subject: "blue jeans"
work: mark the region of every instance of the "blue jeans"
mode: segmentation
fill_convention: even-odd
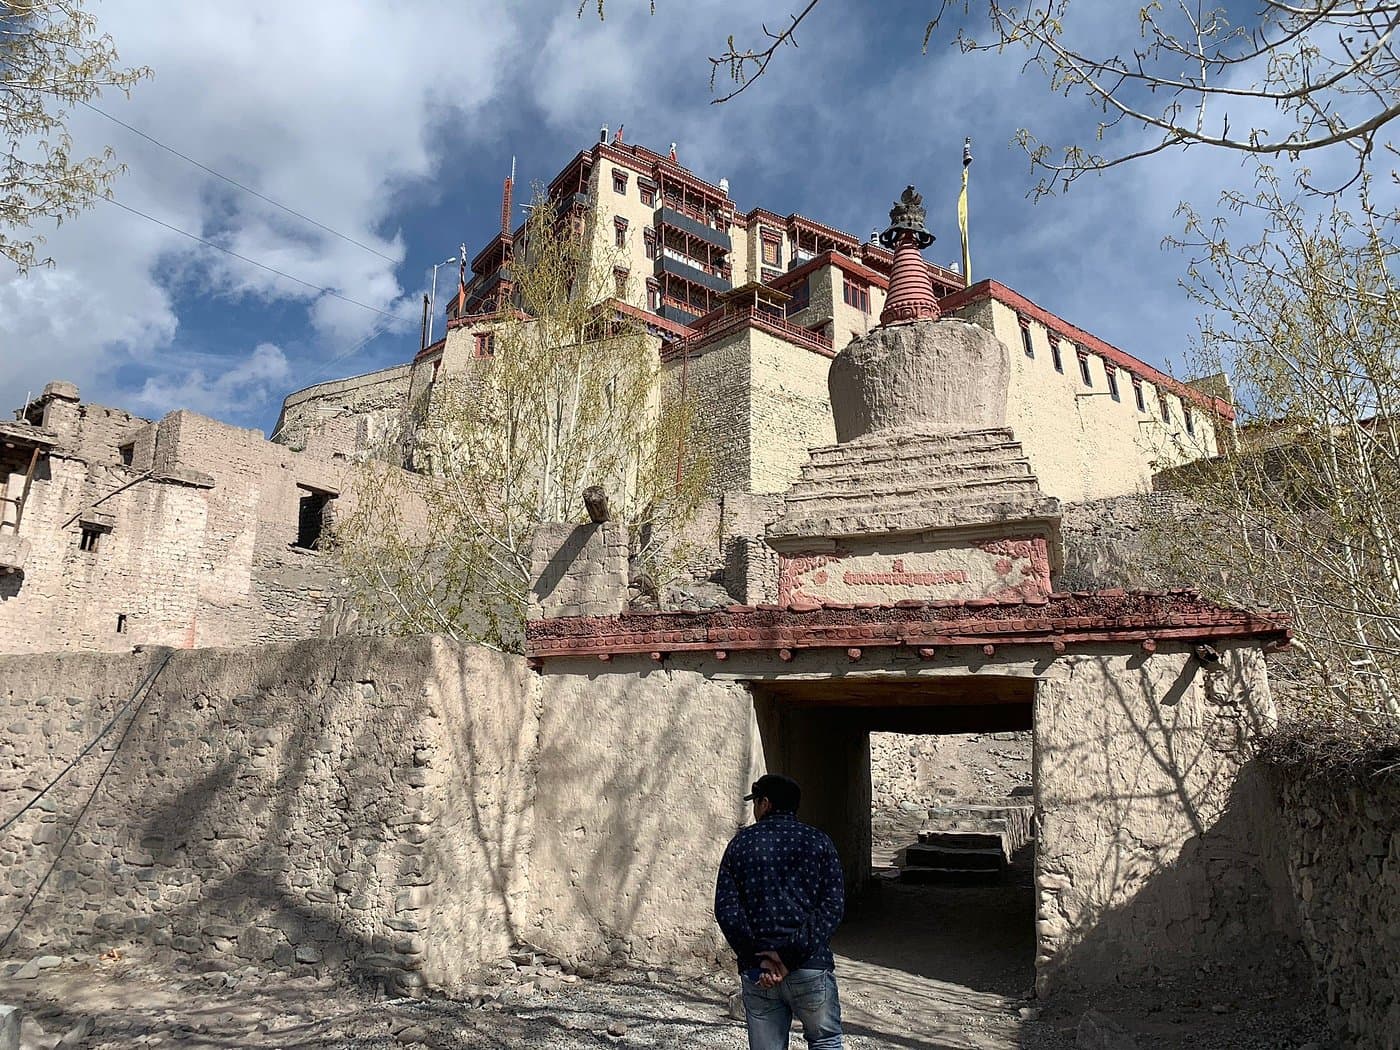
[[[791,1023],[794,1016],[802,1022],[805,1040],[812,1050],[842,1050],[843,1044],[839,1002],[836,982],[833,971],[817,969],[799,969],[790,972],[784,980],[772,988],[763,989],[746,977],[741,977],[742,991],[746,1014],[750,1050],[788,1050]]]

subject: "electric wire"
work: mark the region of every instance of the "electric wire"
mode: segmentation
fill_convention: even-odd
[[[4,832],[37,803],[94,748],[121,718],[137,699],[154,681],[169,660],[174,650],[169,650],[157,668],[148,674],[139,685],[128,702],[119,709],[93,739],[52,779],[27,803],[0,825],[0,833]]]
[[[276,268],[243,255],[207,239],[179,228],[110,197],[99,197],[99,199],[197,242],[225,253],[239,260],[277,275],[300,285],[386,317],[397,317],[393,313],[363,303],[330,289],[296,277]]]
[[[340,232],[202,163],[90,103],[80,101],[81,105],[205,172],[277,208],[397,266],[399,261],[356,239]]]
[[[19,915],[0,943],[0,952],[4,951],[31,911],[53,873],[116,760],[150,693],[150,688],[174,655],[174,649],[167,649],[158,665],[141,684],[122,710],[124,712],[135,703],[136,707],[117,741],[105,766],[95,781],[91,791],[73,820],[68,832],[55,854],[52,863],[29,897]],[[87,754],[117,721],[118,714],[102,731],[96,739],[81,754]],[[75,765],[76,759],[62,772],[60,777]],[[7,827],[21,814],[17,814],[2,827]],[[42,792],[25,809],[37,802]],[[54,780],[44,791],[53,787]]]

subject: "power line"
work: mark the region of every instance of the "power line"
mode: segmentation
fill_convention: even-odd
[[[319,286],[286,273],[273,267],[242,255],[214,242],[179,228],[109,197],[100,198],[122,209],[199,243],[218,250],[242,261],[319,292],[386,317],[395,318],[395,314],[358,301],[327,288]]]
[[[111,770],[130,732],[140,715],[150,694],[150,688],[169,662],[175,651],[167,648],[159,664],[142,683],[122,711],[137,705],[112,750],[106,764],[97,777],[89,794],[73,820],[66,836],[58,847],[52,862],[26,902],[14,924],[0,941],[0,953],[4,950],[28,916],[58,865]],[[99,735],[98,740],[115,724],[115,717]],[[44,790],[51,788],[58,779],[54,779]],[[91,750],[92,743],[82,754]]]
[[[79,101],[83,106],[190,164],[281,210],[299,218],[324,231],[396,265],[399,261],[375,249],[259,192],[173,148],[88,102]]]

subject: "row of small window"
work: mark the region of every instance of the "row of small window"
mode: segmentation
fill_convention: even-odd
[[[614,193],[626,196],[629,180],[629,173],[621,169],[613,168],[612,175]],[[655,186],[639,180],[639,193],[641,202],[645,207],[655,207],[656,193]]]
[[[643,236],[646,259],[653,260],[657,257],[658,248],[657,234],[655,229],[649,226],[643,229]],[[627,238],[629,223],[627,219],[620,217],[615,217],[615,245],[619,248],[625,248],[627,244]]]
[[[1084,386],[1093,388],[1093,380],[1090,368],[1090,354],[1086,351],[1076,348],[1076,353],[1081,380]],[[1121,401],[1121,395],[1115,366],[1105,360],[1103,364],[1109,393],[1113,401]],[[1146,414],[1147,408],[1142,381],[1136,376],[1131,376],[1136,410]],[[1029,323],[1023,320],[1020,325],[1023,350],[1026,357],[1034,359],[1035,352]],[[1053,365],[1057,372],[1064,373],[1064,367],[1059,341],[1047,330]],[[1165,421],[1171,421],[1169,403],[1166,395],[1159,392],[1157,397],[1160,417]],[[1192,409],[1182,402],[1182,415],[1185,428],[1188,434],[1194,434],[1194,421]]]

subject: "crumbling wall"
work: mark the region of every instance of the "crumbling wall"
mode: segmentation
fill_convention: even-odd
[[[354,422],[357,443],[371,442],[381,436],[392,423],[396,421],[407,405],[413,365],[405,364],[359,376],[318,384],[290,394],[285,399],[271,439],[294,450],[307,448],[313,432],[324,428],[333,422],[338,425],[348,419]]]
[[[1397,1050],[1400,1046],[1400,777],[1374,777],[1359,783],[1332,784],[1307,778],[1295,770],[1270,771],[1283,825],[1288,831],[1289,865],[1306,944],[1323,987],[1333,1024],[1346,1046],[1367,1050]]]
[[[90,950],[141,942],[167,953],[313,971],[345,964],[408,991],[426,982],[452,989],[476,966],[500,957],[517,937],[529,868],[538,682],[522,660],[437,638],[299,643],[238,651],[176,652],[131,713],[123,713],[138,684],[166,658],[159,650],[121,656],[73,654],[0,659],[0,715],[8,729],[0,746],[0,812],[13,815],[116,717],[113,730],[0,839],[0,930],[20,923],[8,950]]]
[[[25,507],[21,535],[30,546],[23,573],[0,577],[0,652],[17,653],[80,649],[114,651],[128,650],[135,644],[188,645],[194,628],[207,512],[207,487],[150,477],[143,472],[114,465],[89,464],[68,455],[56,454],[44,458]],[[108,526],[99,532],[92,547],[84,549],[80,512],[95,505]]]
[[[581,524],[548,524],[537,527],[530,548],[532,586],[529,597],[529,618],[619,615],[624,609],[628,594],[628,531],[622,523],[615,521]]]
[[[1274,719],[1261,652],[1251,648],[1223,648],[1215,665],[1203,666],[1188,652],[1161,647],[1154,654],[1113,652],[1058,658],[1039,684],[1036,698],[1034,773],[1038,822],[1037,867],[1037,986],[1040,991],[1107,987],[1124,978],[1193,972],[1206,961],[1233,970],[1270,966],[1296,942],[1297,931],[1283,864],[1282,845],[1265,784],[1252,754],[1252,743]]]

